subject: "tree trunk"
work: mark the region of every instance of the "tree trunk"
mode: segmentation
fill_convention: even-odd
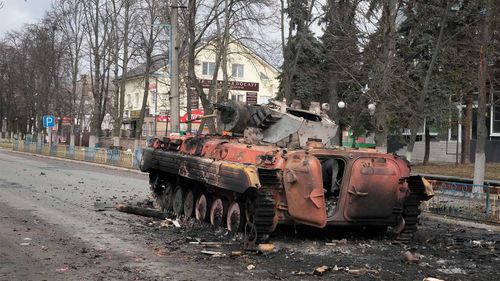
[[[429,164],[430,148],[430,131],[429,126],[430,125],[426,124],[425,129],[425,150],[423,162],[423,165],[425,165]]]
[[[375,122],[376,126],[375,133],[375,139],[377,151],[385,153],[387,152],[387,138],[388,134],[387,117],[388,112],[385,103],[389,98],[389,93],[392,88],[393,76],[392,72],[393,70],[394,56],[396,49],[396,24],[397,4],[397,0],[387,0],[383,2],[382,14],[383,38],[383,58],[380,69],[381,73],[380,101],[377,105],[375,116]]]
[[[375,114],[375,123],[376,127],[375,138],[376,147],[377,151],[383,153],[387,153],[387,112],[385,104],[381,103],[377,106]]]
[[[447,1],[447,2],[443,17],[441,20],[438,38],[437,37],[436,44],[432,53],[432,57],[426,72],[424,82],[418,103],[417,110],[417,114],[425,113],[425,101],[427,97],[429,91],[429,87],[433,70],[437,60],[443,39],[444,30],[448,19],[448,12],[450,8],[451,1]],[[425,149],[425,153],[424,153],[427,157],[427,162],[429,159],[429,153],[430,145],[428,145],[427,135],[427,131],[430,127],[426,125]],[[414,136],[412,133],[410,142],[416,143],[415,142],[416,133]],[[426,164],[425,157],[424,158],[424,164]],[[413,146],[412,149],[413,152]]]
[[[472,95],[468,94],[465,99],[466,106],[465,109],[465,114],[463,130],[462,148],[461,163],[464,164],[469,164],[470,162],[470,149],[471,139],[473,110],[472,105],[473,107],[473,99]]]
[[[479,73],[479,93],[478,98],[477,121],[477,139],[475,157],[473,188],[473,192],[483,192],[482,185],[484,185],[484,181],[486,165],[485,148],[487,133],[485,116],[486,110],[486,78],[487,68],[484,62],[485,55],[484,54],[489,42],[489,27],[491,18],[492,6],[492,0],[486,0],[486,11],[482,23],[482,33],[480,50]]]
[[[213,113],[213,106],[209,98],[204,91],[199,80],[198,81],[195,69],[196,49],[198,44],[198,40],[196,38],[196,21],[197,9],[196,0],[188,0],[188,13],[189,17],[188,22],[188,36],[189,40],[188,55],[188,73],[190,81],[190,85],[194,87],[199,95],[204,112],[205,116]],[[216,132],[215,127],[215,123],[212,117],[207,119],[203,119],[201,125],[200,123],[199,131],[203,130],[205,124],[208,128],[210,133],[212,134]]]
[[[410,119],[410,137],[409,142],[407,147],[406,156],[407,162],[408,160],[411,164],[413,153],[413,152],[416,140],[418,128],[418,123],[417,121],[412,119],[411,121]]]
[[[150,75],[151,68],[152,62],[152,50],[146,54],[146,67],[144,75],[144,86],[143,97],[140,115],[139,119],[137,123],[137,126],[135,134],[135,138],[134,143],[136,149],[139,144],[139,141],[141,137],[142,133],[142,129],[144,121],[145,116],[145,112],[149,95]]]
[[[115,120],[113,130],[113,146],[120,146],[121,129],[123,118],[124,113],[126,89],[125,90],[126,79],[128,71],[129,53],[129,44],[130,22],[130,12],[131,0],[125,0],[124,7],[124,18],[123,35],[124,33],[123,42],[123,49],[122,72],[122,77],[119,81],[119,90],[118,94],[119,98],[117,112],[115,112]]]

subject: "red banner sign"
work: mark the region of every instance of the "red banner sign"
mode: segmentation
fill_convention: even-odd
[[[204,110],[202,109],[193,109],[191,112],[191,120],[204,116]],[[182,123],[186,123],[189,119],[188,120],[188,115],[187,113],[180,117],[180,122]],[[201,123],[201,119],[196,120],[192,121],[192,123]]]
[[[181,123],[185,123],[189,120],[191,120],[204,116],[204,110],[202,109],[193,109],[191,112],[191,119],[188,119],[188,115],[186,112],[184,115],[180,116],[180,121]],[[171,122],[171,117],[166,115],[157,115],[156,117],[156,121],[159,122]],[[201,119],[192,121],[192,123],[201,123]]]
[[[156,121],[159,122],[170,122],[170,116],[164,115],[157,115],[156,117]]]

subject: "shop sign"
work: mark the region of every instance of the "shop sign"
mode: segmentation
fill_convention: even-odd
[[[259,83],[255,82],[234,81],[230,81],[228,82],[229,90],[235,90],[254,91],[259,91]],[[201,79],[199,80],[202,86],[202,88],[210,88],[210,87],[212,80],[206,79]],[[217,82],[217,88],[222,88],[223,81],[219,80]]]

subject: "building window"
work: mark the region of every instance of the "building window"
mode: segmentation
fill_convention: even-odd
[[[139,106],[139,93],[135,93],[135,103],[134,108],[138,108]]]
[[[232,94],[231,99],[235,101],[244,101],[244,95],[238,94]]]
[[[270,79],[265,73],[261,72],[258,74],[260,75],[260,79],[263,80],[270,80]]]
[[[131,94],[127,94],[127,100],[126,98],[127,102],[127,108],[130,109],[132,108],[132,98]]]
[[[492,129],[492,133],[496,133],[496,134],[500,133],[500,104],[497,104],[493,106],[493,114]]]
[[[242,64],[232,64],[232,77],[239,78],[243,78],[244,76],[244,65]]]
[[[202,74],[205,75],[209,76],[213,76],[215,71],[215,63],[213,62],[203,62],[202,67]]]

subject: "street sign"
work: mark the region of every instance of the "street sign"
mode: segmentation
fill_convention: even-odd
[[[249,105],[253,105],[257,104],[257,99],[258,93],[256,92],[247,92],[246,95],[246,103]]]
[[[48,115],[44,115],[43,118],[43,127],[45,128],[50,127],[54,127],[55,125],[55,120],[54,116]]]

